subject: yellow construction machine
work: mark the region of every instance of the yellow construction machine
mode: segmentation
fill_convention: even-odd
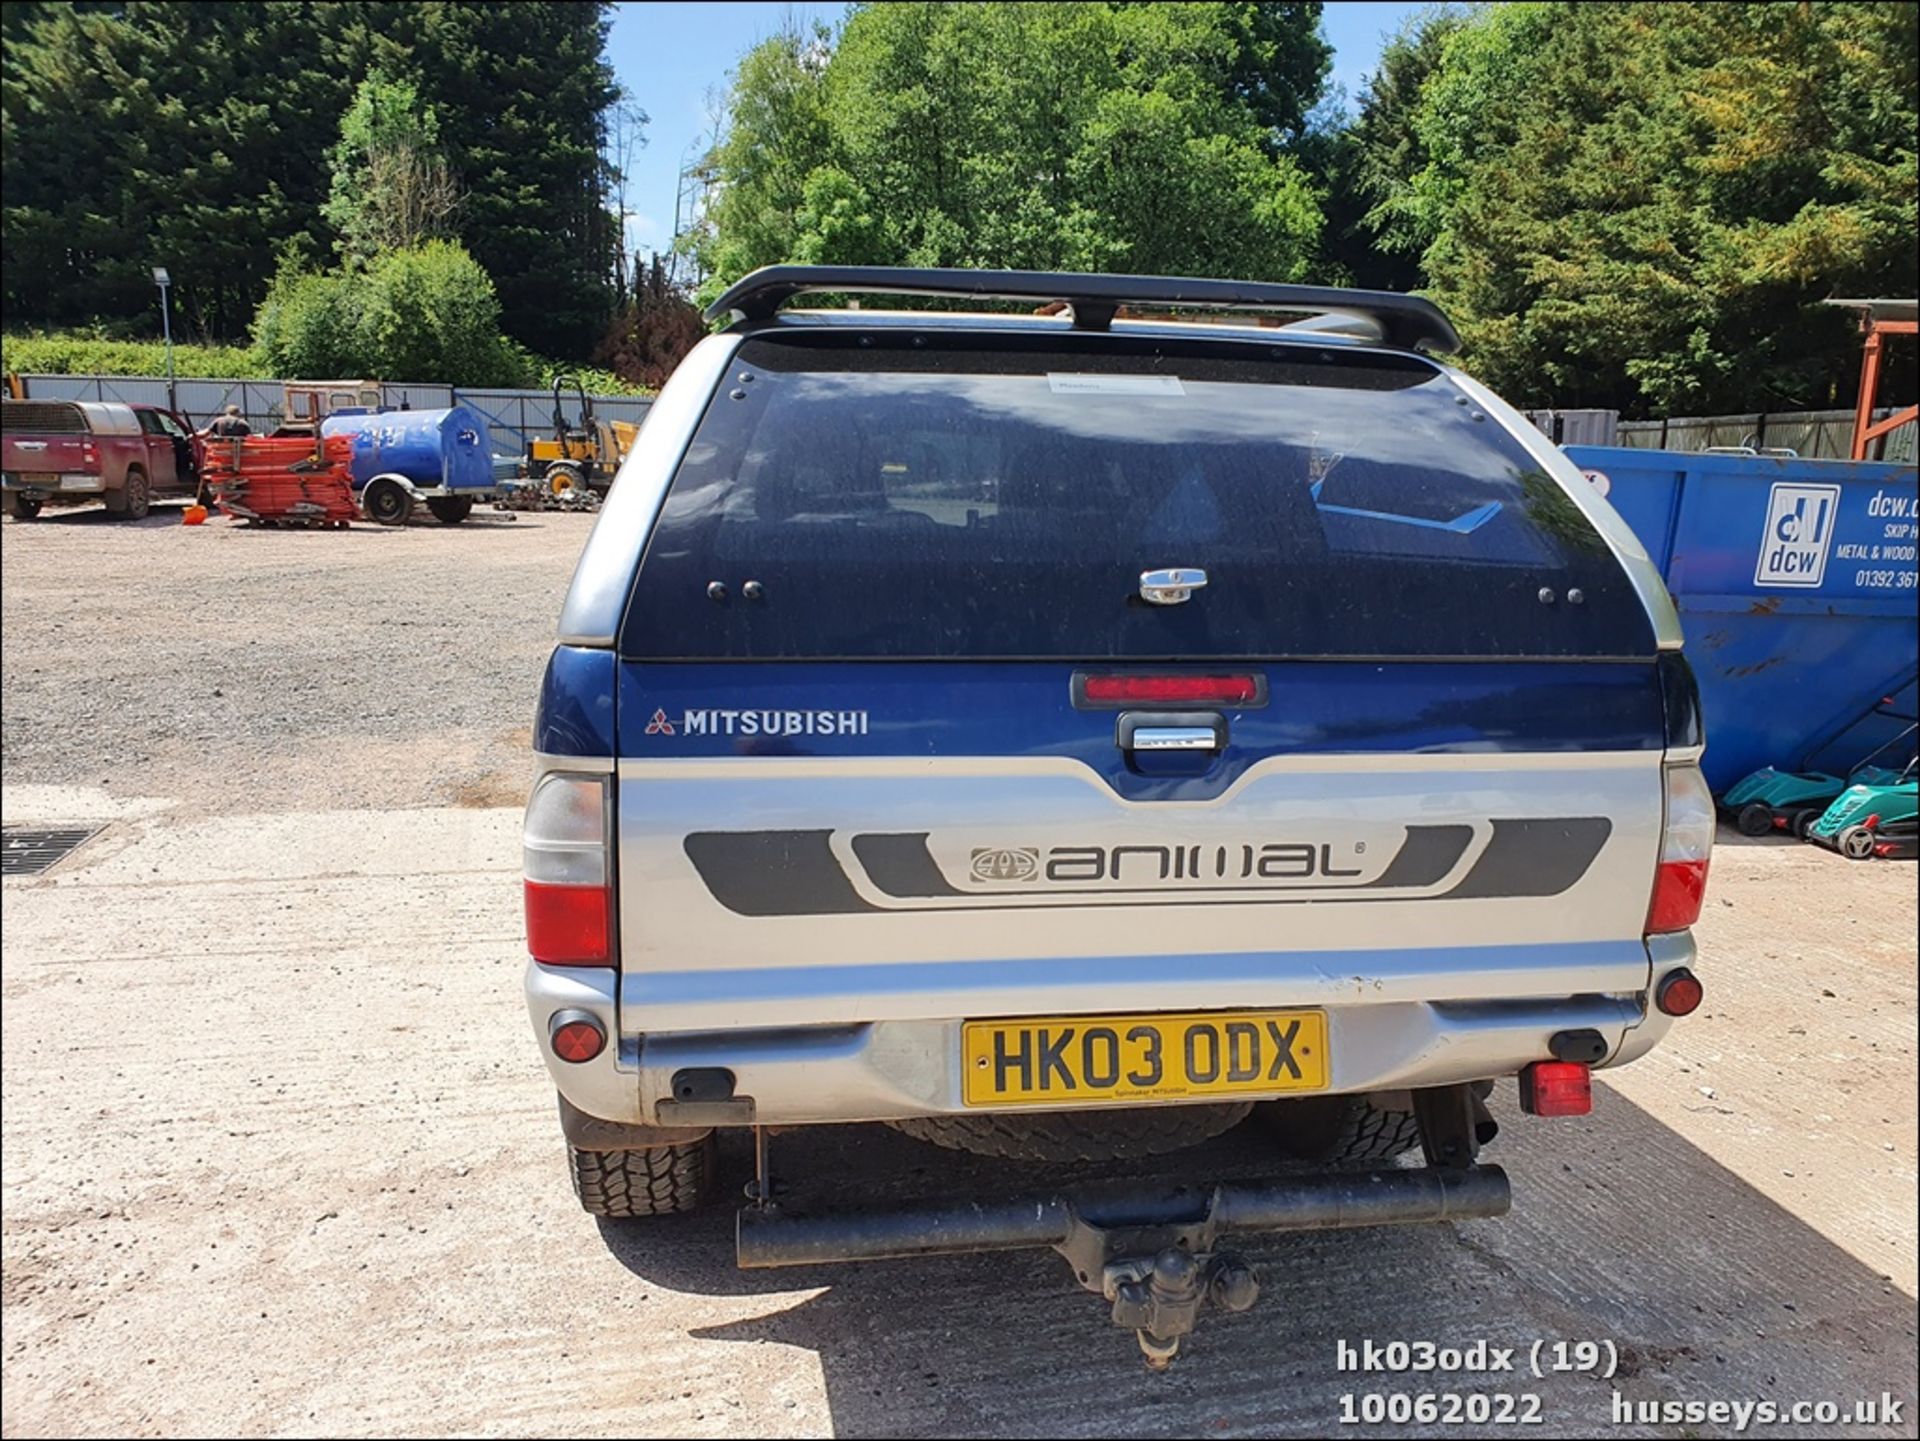
[[[529,440],[522,468],[524,479],[540,482],[544,497],[556,501],[580,500],[605,494],[640,427],[625,421],[598,421],[593,412],[592,399],[577,376],[562,373],[553,380],[553,438]],[[578,424],[569,423],[564,409],[563,392],[570,387],[578,400]]]

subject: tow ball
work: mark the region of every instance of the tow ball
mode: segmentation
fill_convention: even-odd
[[[1178,1247],[1168,1247],[1151,1259],[1139,1258],[1108,1264],[1103,1275],[1103,1292],[1112,1305],[1112,1319],[1117,1326],[1133,1329],[1149,1370],[1165,1371],[1179,1351],[1182,1339],[1194,1329],[1202,1306],[1209,1302],[1228,1312],[1244,1312],[1254,1304],[1260,1289],[1253,1267],[1232,1253],[1196,1256]]]
[[[767,1171],[763,1131],[756,1141],[756,1182],[737,1218],[737,1262],[747,1269],[1049,1247],[1066,1259],[1080,1285],[1109,1302],[1113,1324],[1134,1332],[1148,1368],[1166,1371],[1207,1305],[1232,1313],[1248,1311],[1261,1291],[1252,1265],[1218,1243],[1234,1233],[1301,1231],[1488,1218],[1506,1214],[1512,1204],[1509,1180],[1498,1167],[1475,1164],[1477,1148],[1490,1134],[1493,1124],[1467,1086],[1414,1092],[1427,1166],[1187,1184],[1091,1186],[1053,1194],[917,1202],[891,1208],[808,1214],[785,1210]]]

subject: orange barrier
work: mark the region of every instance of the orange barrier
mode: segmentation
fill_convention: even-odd
[[[244,437],[207,439],[203,466],[214,503],[226,514],[258,523],[344,526],[358,515],[351,484],[351,441],[344,437],[326,437],[317,456],[313,441],[303,438]]]

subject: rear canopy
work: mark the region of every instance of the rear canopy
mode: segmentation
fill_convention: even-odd
[[[674,480],[643,562],[621,640],[628,657],[672,659],[1150,659],[1295,657],[1650,658],[1656,653],[1651,625],[1619,562],[1559,482],[1431,362],[1405,352],[1157,337],[988,334],[931,329],[911,331],[805,330],[746,341],[729,384],[713,399]],[[1141,594],[1142,573],[1171,566],[1205,571],[1208,582],[1182,604],[1150,604]]]

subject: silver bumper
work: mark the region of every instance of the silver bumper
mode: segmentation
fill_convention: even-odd
[[[102,493],[106,488],[104,477],[93,473],[49,473],[31,482],[26,478],[29,473],[7,472],[4,478],[4,490],[45,498],[58,494]]]
[[[720,1067],[734,1073],[736,1096],[753,1098],[753,1118],[764,1125],[874,1121],[961,1112],[961,1019],[874,1021],[851,1025],[639,1034],[620,1032],[617,1010],[618,974],[610,969],[561,969],[529,964],[525,988],[535,1035],[558,1091],[580,1110],[609,1121],[655,1125],[676,1124],[658,1110],[679,1070]],[[1327,1004],[1334,1092],[1357,1092],[1435,1086],[1514,1073],[1531,1061],[1549,1058],[1548,1037],[1561,1030],[1597,1029],[1608,1042],[1606,1067],[1631,1062],[1653,1049],[1671,1024],[1641,993],[1460,1001],[1388,1000]],[[555,1011],[591,1011],[615,1041],[592,1061],[575,1065],[557,1059],[548,1042],[548,1023]],[[1692,937],[1682,934],[1649,941],[1651,982],[1694,959]]]

